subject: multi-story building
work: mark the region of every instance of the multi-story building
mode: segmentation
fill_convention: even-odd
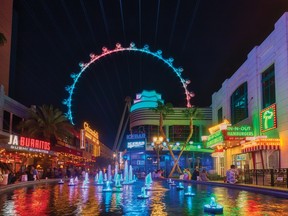
[[[288,100],[288,13],[285,13],[276,23],[273,31],[260,45],[253,48],[248,55],[247,59],[231,77],[223,82],[222,87],[212,95],[212,107],[213,125],[215,126],[210,128],[210,133],[208,137],[207,145],[214,149],[213,155],[216,169],[218,173],[223,175],[223,170],[227,170],[231,164],[235,164],[240,168],[245,169],[287,168],[288,166],[288,116],[287,112]]]
[[[159,121],[160,115],[151,109],[157,107],[157,102],[165,103],[160,94],[158,94],[154,91],[144,91],[140,94],[137,94],[133,104],[130,110],[130,128],[131,134],[127,135],[127,158],[133,166],[136,171],[144,171],[149,172],[157,169],[157,154],[156,144],[152,142],[154,136],[160,136],[159,129]],[[206,168],[210,171],[212,168],[211,149],[204,148],[201,138],[202,135],[207,133],[208,125],[211,125],[211,108],[198,108],[199,115],[193,119],[193,135],[181,158],[179,163],[181,168],[195,168],[196,166]],[[167,144],[172,148],[173,152],[177,158],[187,138],[190,131],[189,126],[190,122],[183,112],[186,108],[173,108],[174,113],[168,114],[165,118],[163,124],[168,143],[161,142],[160,163],[160,168],[164,170],[168,175],[174,163],[174,162],[168,150]]]

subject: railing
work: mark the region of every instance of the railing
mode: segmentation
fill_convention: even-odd
[[[288,180],[287,182],[288,176],[288,168],[283,168],[281,169],[258,169],[244,170],[244,171],[243,175],[240,175],[240,182],[247,184],[252,184],[257,185],[279,187],[283,187],[288,188]]]

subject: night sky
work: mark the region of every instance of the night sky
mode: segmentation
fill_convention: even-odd
[[[34,105],[51,104],[65,112],[66,108],[61,102],[69,96],[64,87],[72,84],[71,73],[80,72],[79,62],[89,62],[89,53],[101,54],[103,45],[109,49],[114,49],[116,43],[121,43],[123,47],[128,47],[131,41],[142,48],[145,44],[149,45],[151,51],[161,50],[164,58],[174,57],[174,67],[184,67],[183,78],[192,80],[188,90],[195,92],[195,97],[190,101],[194,105],[200,107],[211,106],[211,95],[220,88],[222,83],[236,71],[246,59],[248,54],[254,46],[259,45],[274,30],[274,24],[288,8],[288,0],[229,0],[223,1],[199,0],[78,0],[14,0],[16,33],[15,71],[10,89],[10,96],[27,106]],[[176,107],[184,107],[186,103],[183,89],[179,80],[173,71],[157,58],[138,52],[123,52],[108,56],[99,60],[85,71],[76,86],[72,108],[77,128],[82,126],[83,121],[88,121],[92,128],[99,131],[102,142],[109,146],[113,145],[116,134],[125,103],[125,97],[130,96],[133,100],[136,94],[146,90],[155,90],[161,94],[165,102],[170,102]]]

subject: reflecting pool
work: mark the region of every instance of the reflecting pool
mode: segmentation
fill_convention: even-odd
[[[223,215],[247,215],[251,216],[264,215],[287,215],[288,209],[288,200],[246,191],[231,189],[223,187],[215,187],[204,185],[192,185],[192,192],[196,194],[193,196],[184,196],[189,184],[183,183],[184,190],[179,190],[165,182],[153,182],[151,190],[147,191],[149,199],[137,199],[137,195],[141,194],[141,189],[145,183],[144,181],[138,181],[131,185],[123,185],[123,192],[102,192],[103,186],[94,186],[93,183],[89,183],[88,187],[82,188],[80,183],[76,186],[70,186],[66,183],[62,185],[54,184],[43,184],[16,189],[0,195],[0,215],[17,215],[21,216],[46,215],[53,215],[57,216],[70,215],[142,215],[156,215],[154,216],[175,215],[179,216],[186,215],[210,215],[204,212],[203,206],[210,202],[211,196],[215,197],[216,202],[224,207]]]

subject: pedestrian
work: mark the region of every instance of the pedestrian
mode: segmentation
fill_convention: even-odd
[[[201,181],[209,181],[208,175],[206,170],[204,168],[199,175],[200,182]]]
[[[229,170],[226,171],[226,182],[231,184],[235,184],[238,180],[237,181],[238,175],[238,173],[236,169],[235,165],[231,165]]]
[[[195,168],[192,174],[192,180],[196,180],[194,181],[198,180],[199,176],[200,172],[199,174],[199,169],[197,168]]]
[[[38,170],[37,169],[37,165],[35,168],[33,167],[34,168],[33,171],[33,177],[34,181],[39,180],[40,180],[39,177]]]

